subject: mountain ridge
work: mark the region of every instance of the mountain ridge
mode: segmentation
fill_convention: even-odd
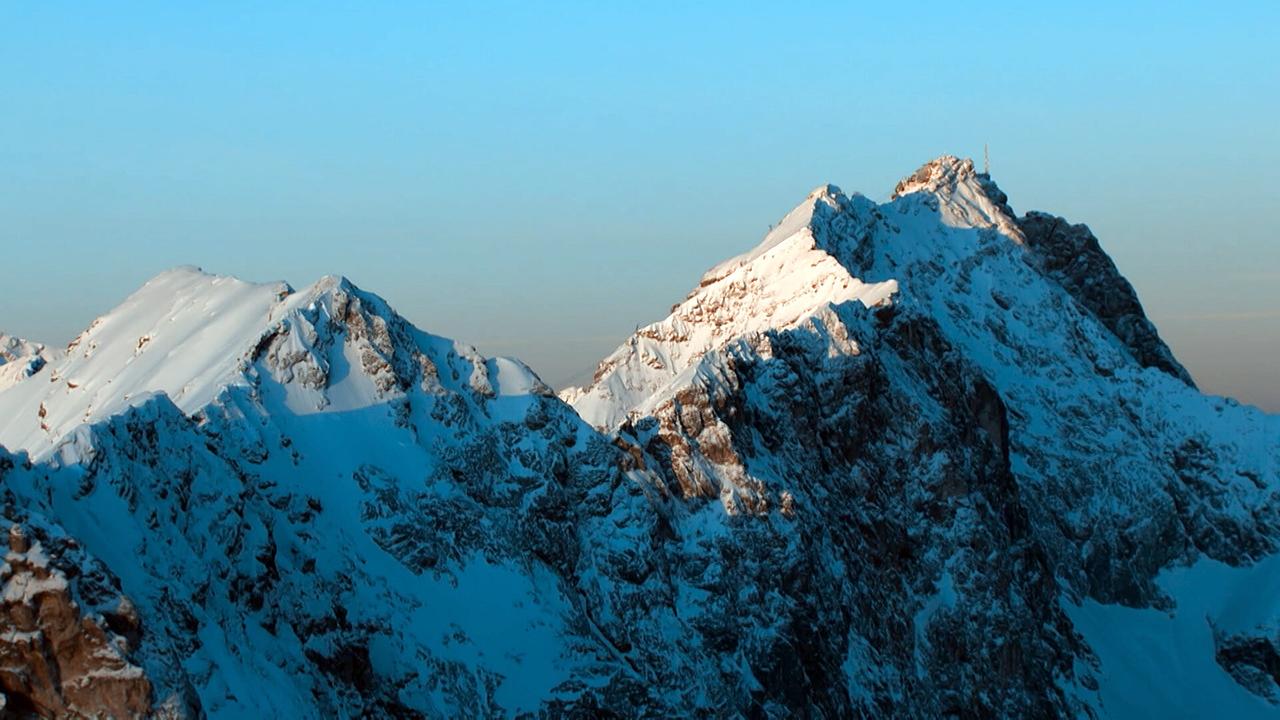
[[[916,172],[899,182],[888,204],[877,205],[859,194],[849,198],[833,185],[821,185],[777,224],[754,249],[711,268],[670,318],[645,327],[646,332],[656,332],[664,324],[684,324],[675,312],[731,272],[753,263],[799,234],[812,239],[813,261],[805,253],[790,261],[800,266],[808,261],[817,269],[807,276],[816,284],[833,275],[845,282],[865,283],[859,267],[870,259],[858,256],[867,249],[857,235],[872,232],[878,223],[889,232],[901,233],[890,218],[895,214],[920,213],[917,202],[937,213],[943,224],[960,228],[989,229],[1018,246],[1026,246],[1028,229],[1034,241],[1024,256],[1030,266],[1049,276],[1091,314],[1095,315],[1147,365],[1158,367],[1194,387],[1188,372],[1177,362],[1144,313],[1135,293],[1084,226],[1073,227],[1065,233],[1043,220],[1052,216],[1034,212],[1020,218],[1014,215],[1007,197],[990,178],[975,172],[972,161],[944,155],[921,166]],[[612,404],[606,394],[617,391],[629,399],[635,394],[599,385],[620,361],[625,345],[603,361],[588,387],[568,387],[560,393],[592,423],[606,427],[616,426],[626,411],[627,400]],[[900,281],[894,277],[893,256],[903,253],[895,249],[877,281],[894,288],[873,302],[889,302]],[[652,392],[653,381],[637,366],[620,384],[639,384]],[[818,310],[824,302],[814,299],[804,303],[808,311]],[[701,340],[698,352],[717,345],[717,340]],[[777,283],[781,268],[770,268],[770,283]],[[864,227],[832,231],[835,226],[850,223]],[[1085,261],[1072,263],[1073,254],[1083,250]],[[826,241],[844,231],[855,237]],[[829,299],[840,303],[852,296],[832,295]],[[774,308],[764,307],[764,314],[770,315]],[[849,260],[841,260],[841,253],[849,253]]]

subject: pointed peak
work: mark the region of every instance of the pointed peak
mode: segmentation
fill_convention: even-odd
[[[318,294],[333,290],[338,290],[349,293],[358,291],[358,289],[346,276],[335,274],[329,274],[322,277],[313,284],[310,289],[312,292]]]
[[[776,225],[772,226],[757,249],[770,247],[813,223],[815,216],[831,211],[842,212],[849,203],[849,199],[838,186],[828,183],[816,187],[798,204],[787,213]]]
[[[972,159],[943,155],[922,165],[918,170],[898,183],[891,197],[895,201],[915,195],[926,196],[928,203],[936,210],[940,208],[950,218],[949,222],[975,227],[984,226],[995,226],[1018,243],[1022,242],[1021,234],[1015,225],[1016,214],[1008,203],[1008,197],[987,174],[977,172]]]
[[[972,160],[951,155],[943,155],[924,164],[912,174],[897,184],[891,197],[894,199],[917,192],[940,192],[953,191],[958,184],[970,179],[977,181],[979,177]]]
[[[761,240],[752,250],[727,260],[715,266],[703,276],[702,286],[714,281],[734,268],[757,258],[806,229],[811,231],[815,222],[845,211],[851,200],[834,184],[827,183],[816,187],[798,204],[769,229]]]
[[[810,192],[806,200],[822,200],[832,204],[840,204],[842,200],[848,199],[839,187],[830,183],[817,186]]]

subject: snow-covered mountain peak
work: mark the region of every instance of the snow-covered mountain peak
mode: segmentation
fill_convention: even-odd
[[[0,446],[0,472],[10,552],[0,574],[0,658],[33,671],[3,688],[7,706],[44,714],[178,717],[817,716],[1119,717],[1149,714],[1272,718],[1280,704],[1276,594],[1280,521],[1280,419],[1198,392],[1146,319],[1135,293],[1086,227],[1034,212],[1015,218],[995,184],[953,157],[922,171],[912,190],[882,205],[820,185],[752,250],[714,268],[664,320],[642,328],[602,364],[590,387],[566,393],[582,417],[555,399],[527,367],[418,330],[379,297],[336,275],[302,287],[248,283],[186,267],[164,272],[90,327],[63,357],[0,394]]]
[[[793,328],[828,306],[859,300],[866,308],[889,303],[899,284],[891,278],[865,280],[855,277],[828,251],[831,242],[869,220],[875,205],[860,194],[850,198],[832,184],[817,187],[774,226],[754,249],[711,268],[685,300],[675,306],[668,318],[644,327],[598,366],[589,388],[568,388],[560,394],[589,422],[598,427],[615,427],[642,403],[698,362],[708,352],[720,349],[734,341],[770,330]]]
[[[927,162],[909,176],[900,181],[895,188],[892,199],[916,192],[951,193],[961,184],[978,176],[972,160],[951,155],[944,155]]]
[[[639,330],[601,364],[591,386],[563,394],[586,420],[658,459],[667,491],[695,506],[754,516],[752,527],[777,526],[785,543],[772,547],[752,535],[748,555],[800,556],[789,543],[808,527],[817,537],[836,537],[799,576],[815,577],[834,564],[828,550],[868,537],[872,551],[848,555],[856,587],[883,594],[882,568],[898,583],[918,560],[924,582],[911,600],[874,600],[874,615],[852,626],[875,626],[903,607],[903,673],[883,672],[884,644],[853,642],[833,655],[851,688],[881,687],[891,696],[927,672],[920,659],[938,650],[935,667],[975,673],[975,686],[987,683],[978,646],[1002,649],[985,657],[1004,668],[1004,638],[1019,636],[1019,667],[1053,670],[977,716],[1142,716],[1154,697],[1179,697],[1191,680],[1218,688],[1213,700],[1187,695],[1185,706],[1163,714],[1273,716],[1280,703],[1280,682],[1255,659],[1279,648],[1275,604],[1230,617],[1237,636],[1204,601],[1203,585],[1166,586],[1161,570],[1195,563],[1196,573],[1248,564],[1280,548],[1280,419],[1199,392],[1150,324],[1135,293],[1086,226],[1037,212],[1015,217],[1003,192],[969,161],[945,155],[900,182],[891,201],[880,205],[806,199],[757,248],[715,268],[668,319]],[[891,307],[872,310],[813,291],[834,277],[842,288],[873,280],[901,288]],[[965,708],[898,711],[896,698],[877,714],[964,715]],[[1194,631],[1195,647],[1147,642]],[[1265,594],[1241,583],[1240,607]],[[893,534],[901,551],[877,566]],[[835,603],[832,617],[846,616],[858,603]],[[1043,696],[1041,708],[1016,704]],[[1166,673],[1185,664],[1195,673]]]
[[[1109,372],[1126,364],[1125,354],[1145,367],[1156,367],[1191,385],[1191,380],[1157,336],[1132,290],[1086,228],[1035,212],[1017,218],[1000,188],[968,160],[949,155],[930,161],[898,185],[892,201],[879,205],[858,194],[848,196],[832,185],[820,185],[782,219],[754,249],[714,266],[668,318],[643,328],[600,363],[590,384],[561,393],[595,427],[616,427],[631,413],[640,411],[708,353],[755,334],[792,329],[828,307],[857,299],[867,308],[887,302],[901,289],[904,303],[980,337],[978,347],[989,347],[985,330],[1036,317],[1036,327],[1008,341],[1020,351],[1070,354],[1084,372]],[[1078,324],[1081,333],[1104,332],[1098,345],[1062,341],[1052,329],[1065,323]],[[1075,303],[1077,310],[1063,309],[1064,303]]]
[[[307,289],[307,292],[320,293],[337,290],[337,291],[352,292],[358,291],[358,289],[346,276],[337,274],[329,274],[323,276]]]
[[[845,198],[843,191],[836,185],[829,183],[825,183],[814,188],[810,193],[808,197],[811,199],[818,199],[833,206],[839,205]]]
[[[920,200],[937,211],[944,222],[955,227],[995,228],[1019,245],[1024,241],[1016,222],[1014,213],[1007,203],[1007,197],[988,175],[976,172],[972,159],[963,159],[950,155],[944,155],[922,165],[918,170],[898,183],[891,196],[891,200],[910,206]]]
[[[0,332],[0,367],[19,363],[34,358],[43,358],[48,361],[52,356],[54,352],[43,344],[26,340]]]
[[[0,332],[0,365],[22,358],[38,354],[45,348],[41,344],[25,340]]]
[[[238,387],[253,395],[269,385],[286,411],[300,413],[348,411],[403,401],[408,392],[459,393],[483,399],[517,395],[547,395],[551,392],[522,362],[482,357],[473,347],[421,332],[400,317],[379,296],[363,291],[341,275],[327,276],[298,292],[284,282],[252,283],[186,266],[159,273],[107,314],[98,318],[69,346],[66,356],[52,363],[39,375],[47,381],[15,383],[0,395],[0,444],[38,457],[48,453],[75,427],[98,422],[133,408],[142,397],[164,393],[183,413],[194,414]]]
[[[703,277],[699,287],[705,286],[731,272],[736,268],[751,262],[797,236],[804,234],[812,239],[815,227],[848,210],[852,201],[836,185],[824,184],[813,189],[804,199],[772,226],[759,243],[750,251],[731,258],[710,269]]]
[[[0,394],[0,443],[13,449],[48,450],[68,431],[80,424],[95,422],[129,408],[134,395],[150,392],[163,392],[188,413],[211,401],[225,385],[237,381],[243,361],[272,320],[273,309],[292,292],[285,283],[255,284],[229,277],[208,274],[195,267],[185,266],[159,273],[107,314],[100,316],[68,346],[66,356],[50,364],[41,374],[48,381],[22,383]]]

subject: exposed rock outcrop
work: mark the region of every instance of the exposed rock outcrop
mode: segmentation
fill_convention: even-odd
[[[128,656],[136,647],[142,632],[141,622],[129,599],[119,595],[114,608],[100,613],[86,613],[73,596],[72,584],[61,564],[70,572],[78,574],[82,567],[50,558],[49,535],[33,533],[32,527],[13,524],[8,531],[8,550],[0,577],[0,690],[3,694],[3,716],[16,718],[31,716],[66,718],[148,718],[152,709],[152,687],[142,668],[132,663]],[[60,550],[74,549],[74,541],[59,537]]]

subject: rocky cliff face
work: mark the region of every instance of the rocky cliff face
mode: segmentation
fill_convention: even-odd
[[[1016,220],[1029,246],[1028,260],[1047,277],[1055,281],[1120,339],[1142,366],[1160,369],[1194,388],[1194,381],[1159,337],[1154,325],[1147,319],[1133,287],[1119,272],[1087,226],[1071,224],[1062,218],[1039,212],[1031,212]]]
[[[121,717],[165,716],[170,708],[152,705],[153,691],[143,669],[132,661],[141,634],[140,620],[130,600],[120,593],[118,580],[85,553],[78,543],[34,516],[25,525],[14,524],[10,526],[4,566],[0,570],[0,692],[4,701],[0,710],[6,717]]]
[[[1243,600],[1271,570],[1280,533],[1280,427],[1275,418],[1196,392],[1143,315],[1134,294],[1087,232],[1012,213],[1006,195],[965,161],[944,156],[913,173],[885,205],[820,186],[753,250],[713,268],[666,319],[645,327],[602,362],[592,384],[556,398],[526,367],[417,330],[380,299],[337,277],[298,291],[177,269],[156,278],[28,378],[0,393],[0,442],[22,454],[0,456],[6,522],[20,526],[6,571],[4,627],[0,684],[14,713],[200,716],[907,716],[1122,716],[1158,697],[1180,698],[1178,707],[1267,716],[1280,694],[1273,658],[1280,603]],[[1188,642],[1165,649],[1145,641],[1174,631]],[[1196,669],[1196,686],[1167,667]]]
[[[928,319],[883,310],[877,317],[843,309],[829,311],[796,329],[768,333],[703,357],[697,377],[655,407],[653,414],[620,431],[644,444],[682,505],[728,513],[720,532],[683,549],[683,555],[714,558],[707,573],[676,578],[706,591],[686,609],[703,641],[736,658],[732,668],[749,667],[758,684],[733,700],[739,711],[796,712],[831,717],[901,713],[968,717],[1074,715],[1083,712],[1084,700],[1055,686],[1054,678],[1077,676],[1072,659],[1081,649],[1057,603],[1050,558],[1034,537],[1017,483],[1009,470],[1006,410],[992,386],[961,360]],[[897,353],[909,353],[921,362],[905,372],[894,364]],[[683,538],[700,534],[686,521],[675,533]],[[854,349],[846,334],[852,329],[867,340]]]

